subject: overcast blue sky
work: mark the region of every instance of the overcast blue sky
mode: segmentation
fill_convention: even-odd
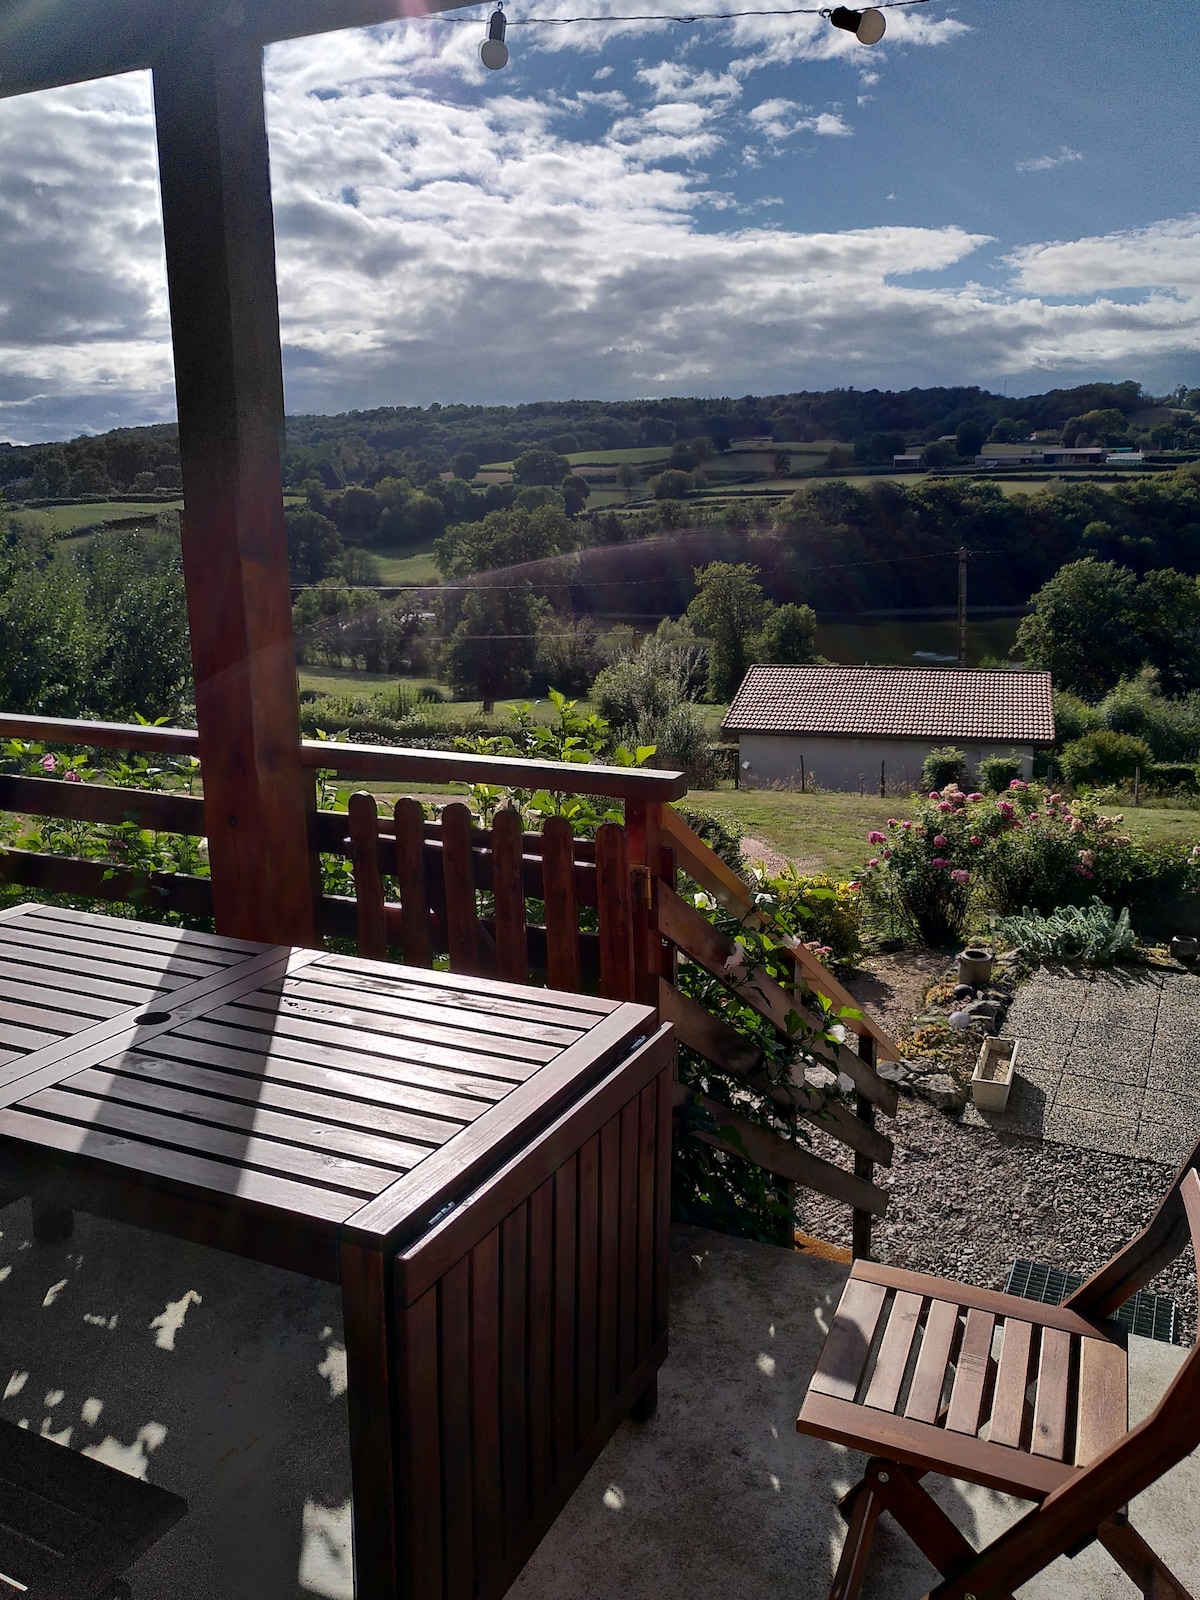
[[[654,0],[543,0],[509,7],[510,66],[488,74],[476,56],[488,7],[272,48],[267,71],[288,409],[302,412],[399,403],[776,392],[816,387],[975,383],[1017,394],[1099,377],[1140,379],[1155,391],[1200,383],[1200,126],[1193,10],[1151,0],[960,0],[889,10],[886,40],[869,50],[814,15],[684,25],[636,22],[524,27],[527,17],[683,10]],[[173,396],[148,78],[135,76],[0,104],[0,437],[37,440],[173,416]]]

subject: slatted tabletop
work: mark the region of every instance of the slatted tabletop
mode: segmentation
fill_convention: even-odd
[[[109,917],[92,916],[41,905],[21,905],[0,914],[0,1068],[105,1021],[151,1005],[164,996],[203,979],[219,975],[266,950],[266,946]]]
[[[653,1026],[650,1010],[594,998],[300,950],[276,949],[115,919],[28,906],[0,923],[0,990],[10,1043],[0,1069],[0,1150],[4,1141],[199,1190],[230,1205],[262,1207],[313,1223],[343,1227],[360,1239],[382,1239],[428,1216],[508,1152]]]

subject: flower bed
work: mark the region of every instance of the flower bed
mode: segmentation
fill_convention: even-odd
[[[889,819],[886,831],[872,830],[866,841],[876,848],[861,877],[864,899],[875,916],[938,947],[960,939],[973,912],[1014,913],[1026,908],[1043,913],[1098,898],[1117,907],[1127,905],[1142,934],[1185,931],[1200,920],[1200,846],[1135,844],[1121,829],[1123,817],[1107,815],[1089,801],[1069,798],[1042,785],[1015,779],[1000,797],[964,792],[955,785],[929,792],[912,820]]]

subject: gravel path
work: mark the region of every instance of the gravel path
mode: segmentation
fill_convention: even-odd
[[[1144,1226],[1171,1181],[1175,1167],[1161,1161],[1017,1137],[990,1129],[962,1125],[955,1117],[903,1094],[895,1124],[879,1119],[896,1146],[891,1169],[878,1169],[877,1181],[891,1192],[888,1216],[875,1224],[874,1255],[896,1266],[954,1278],[984,1287],[1002,1287],[1013,1261],[1022,1258],[1087,1274],[1099,1267]],[[921,1002],[911,1003],[920,962],[877,957],[874,974],[853,984],[854,993],[893,1031],[905,1025]],[[1180,1312],[1179,1337],[1190,1343],[1196,1324],[1195,1267],[1187,1250],[1150,1288],[1175,1300]],[[813,1194],[802,1197],[800,1227],[813,1235],[844,1246],[850,1243],[850,1214],[846,1207]],[[814,1152],[847,1167],[846,1149],[815,1131]],[[930,982],[943,969],[945,957],[929,957],[931,965],[918,988]],[[869,991],[887,987],[882,1006]]]

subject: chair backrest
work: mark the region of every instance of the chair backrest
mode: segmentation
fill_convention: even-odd
[[[1043,1507],[1053,1512],[1056,1504],[1089,1516],[1098,1511],[1100,1520],[1112,1514],[1200,1445],[1200,1341],[1195,1342],[1155,1409],[1073,1479],[1052,1494]],[[1190,1236],[1200,1286],[1200,1177],[1194,1167],[1185,1165],[1171,1193],[1178,1198],[1185,1236]]]
[[[1015,1590],[1060,1554],[1073,1551],[1093,1538],[1132,1498],[1160,1478],[1200,1444],[1200,1344],[1194,1344],[1155,1410],[996,1539],[981,1555],[980,1568],[986,1568],[989,1594]],[[1200,1181],[1192,1152],[1154,1220],[1135,1245],[1151,1237],[1136,1267],[1128,1251],[1122,1252],[1072,1299],[1076,1301],[1095,1285],[1103,1284],[1088,1305],[1111,1304],[1119,1283],[1141,1285],[1145,1260],[1161,1260],[1165,1228],[1173,1240],[1180,1221],[1185,1241],[1190,1234],[1200,1281]],[[1180,1244],[1167,1259],[1179,1253]]]

